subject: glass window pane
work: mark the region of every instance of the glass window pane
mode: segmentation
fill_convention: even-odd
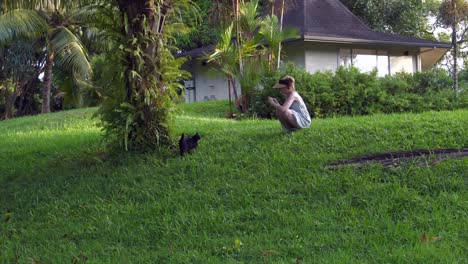
[[[381,77],[389,74],[389,67],[388,52],[386,51],[377,51],[377,64],[378,76],[380,76]]]
[[[339,64],[337,65],[347,67],[351,65],[351,49],[340,49],[339,52]]]
[[[363,72],[370,72],[376,68],[377,66],[377,61],[376,52],[375,50],[353,49],[353,65],[359,69]]]

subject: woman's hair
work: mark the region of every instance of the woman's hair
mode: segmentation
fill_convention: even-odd
[[[283,84],[288,86],[289,88],[290,89],[294,91],[295,89],[295,81],[293,77],[288,75],[287,75],[283,77],[279,80],[279,82],[277,83]]]

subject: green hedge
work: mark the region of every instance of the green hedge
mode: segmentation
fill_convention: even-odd
[[[271,96],[282,99],[277,90],[271,88],[280,77],[287,74],[293,76],[296,81],[296,89],[302,96],[312,117],[328,117],[348,115],[365,115],[377,113],[418,112],[433,110],[450,110],[468,107],[468,82],[461,78],[460,83],[461,90],[457,96],[452,90],[453,80],[445,70],[438,69],[412,74],[400,73],[384,77],[378,77],[377,72],[363,73],[356,68],[340,68],[334,73],[330,71],[311,74],[293,64],[286,64],[279,72],[270,73],[263,77],[261,85],[266,88],[257,92],[252,102],[250,111],[254,115],[266,118],[274,117],[274,110],[266,101],[267,97]]]

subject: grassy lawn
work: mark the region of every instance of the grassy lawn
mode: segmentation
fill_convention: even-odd
[[[301,263],[362,263],[466,263],[468,256],[468,159],[452,159],[433,165],[422,166],[416,161],[394,168],[371,165],[360,168],[326,169],[327,164],[336,160],[380,152],[419,149],[460,148],[468,146],[468,110],[414,114],[381,115],[314,120],[311,128],[290,135],[283,134],[278,121],[262,120],[228,120],[223,118],[228,108],[226,101],[183,105],[176,118],[175,135],[199,133],[202,137],[197,152],[183,158],[175,156],[163,161],[150,154],[132,154],[111,158],[103,158],[99,151],[102,145],[98,120],[90,118],[96,109],[82,109],[0,122],[0,263]],[[424,233],[428,241],[421,241]]]

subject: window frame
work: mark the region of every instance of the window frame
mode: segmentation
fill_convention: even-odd
[[[375,58],[375,66],[372,68],[377,68],[379,77],[382,77],[387,75],[391,75],[390,58],[389,51],[384,49],[376,49],[354,48],[339,48],[338,51],[337,59],[337,63],[338,67],[348,67],[351,65],[361,70],[361,68],[357,67],[355,61],[358,54],[357,53],[358,50],[372,51],[373,54],[369,54],[376,57]],[[379,69],[379,57],[384,57],[382,56],[386,56],[386,67],[386,71],[383,75]],[[351,62],[347,64],[343,63],[342,55],[340,54],[349,54],[350,61]],[[365,72],[369,72],[371,71],[367,71]]]

